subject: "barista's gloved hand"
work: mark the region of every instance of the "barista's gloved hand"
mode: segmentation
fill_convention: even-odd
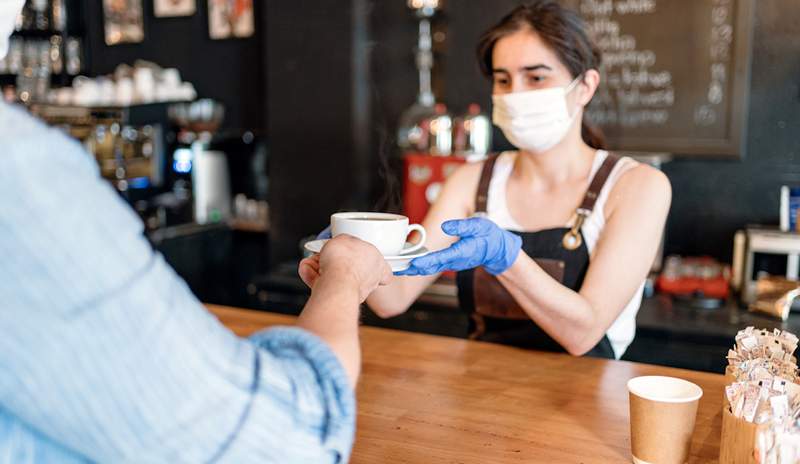
[[[326,239],[331,239],[332,237],[331,226],[329,225],[319,233],[316,237],[317,240]]]
[[[461,238],[450,247],[412,260],[411,265],[407,270],[395,273],[408,276],[435,274],[447,270],[459,271],[482,266],[490,273],[494,275],[500,274],[509,268],[517,258],[523,242],[520,237],[499,227],[489,219],[475,217],[461,220],[453,220],[444,222],[441,227],[446,234]]]

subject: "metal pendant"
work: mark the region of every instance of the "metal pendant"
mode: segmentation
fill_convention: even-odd
[[[572,229],[563,236],[562,242],[562,246],[566,249],[571,251],[575,250],[581,246],[582,242],[582,238],[579,232],[574,229]]]
[[[566,233],[562,239],[562,246],[567,250],[572,251],[578,249],[582,243],[582,237],[580,232],[582,225],[589,213],[590,212],[580,209],[577,212],[577,216],[574,224],[570,230]]]

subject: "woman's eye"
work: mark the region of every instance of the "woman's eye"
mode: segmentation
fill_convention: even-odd
[[[545,80],[545,77],[543,76],[530,75],[532,76],[528,76],[528,81],[531,83],[540,83]]]

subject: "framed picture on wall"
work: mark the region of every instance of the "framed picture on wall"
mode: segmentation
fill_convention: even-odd
[[[103,0],[105,39],[106,45],[114,45],[124,43],[138,43],[144,41],[144,34],[142,4],[142,0]]]
[[[208,0],[209,12],[209,34],[212,39],[243,38],[252,36],[254,32],[254,25],[253,0]]]
[[[167,17],[190,16],[196,13],[196,0],[154,0],[154,13],[155,17]]]

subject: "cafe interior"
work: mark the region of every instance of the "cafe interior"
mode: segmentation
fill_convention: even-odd
[[[608,359],[475,340],[475,315],[465,308],[456,271],[445,269],[405,310],[389,317],[362,304],[360,316],[362,367],[356,393],[358,416],[351,462],[540,462],[559,463],[666,462],[800,463],[800,424],[800,386],[794,352],[800,327],[800,205],[800,3],[781,0],[564,0],[559,3],[577,13],[603,58],[596,74],[600,83],[584,114],[604,135],[609,152],[647,167],[670,182],[671,202],[655,256],[631,310],[636,336]],[[498,100],[475,55],[482,34],[523,2],[516,0],[345,0],[341,1],[177,0],[27,0],[0,65],[2,98],[75,139],[96,159],[99,173],[143,223],[144,235],[210,311],[237,335],[246,336],[271,325],[292,325],[312,293],[298,273],[299,262],[320,252],[323,234],[336,213],[378,212],[422,224],[450,175],[517,147],[498,124]],[[692,398],[664,400],[641,392],[675,387]],[[408,255],[391,266],[410,266]]]

